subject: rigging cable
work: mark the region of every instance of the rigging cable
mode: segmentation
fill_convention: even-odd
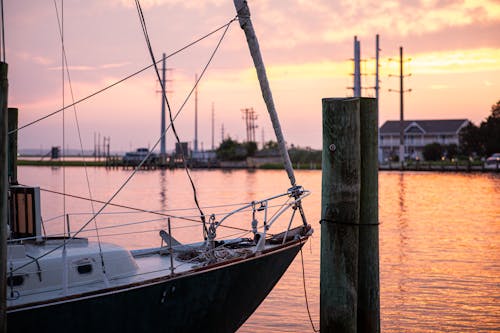
[[[303,283],[304,295],[306,306],[307,311],[310,323],[313,331],[316,332],[320,332],[320,330],[315,328],[310,310],[309,305],[306,287],[305,273],[304,260],[303,256],[302,247],[300,247],[301,262],[302,270],[302,277]]]
[[[59,109],[39,118],[32,121],[22,126],[12,130],[8,132],[9,135],[17,132],[25,128],[35,124],[41,121],[51,117],[63,111],[64,109],[72,107],[78,104],[96,96],[138,75],[155,65],[151,64],[117,81],[94,92],[78,100],[72,104],[68,105],[63,109]],[[166,59],[170,58],[184,51],[190,47],[200,42],[223,29],[228,27],[236,19],[232,19],[227,23],[202,36],[181,48],[173,52],[166,57]],[[180,111],[180,109],[174,118],[175,119]],[[159,60],[157,63],[161,62],[163,60]]]
[[[161,79],[154,55],[146,24],[145,19],[139,0],[135,0],[137,10],[139,18],[147,46],[156,74],[161,86],[162,91],[165,91],[164,83]],[[186,158],[185,158],[183,150],[181,148],[181,156],[183,163],[184,168],[191,185],[193,191],[194,201],[200,214],[200,218],[203,225],[204,235],[205,237],[208,231],[206,225],[205,215],[200,207],[197,196],[196,186],[195,186],[187,166]],[[169,114],[170,122],[170,126],[175,137],[178,144],[180,144],[180,140],[172,118],[172,114],[170,105],[166,93],[161,96],[165,100]],[[164,137],[166,133],[166,129],[161,135],[160,140]]]
[[[163,92],[165,88],[159,72],[149,36],[142,8],[139,0],[135,0],[136,5],[141,25],[143,31],[147,46],[156,74],[157,78],[160,83]],[[185,171],[190,182],[193,192],[194,201],[198,209],[203,226],[205,240],[208,233],[205,216],[199,204],[196,187],[190,174],[186,159],[182,150],[181,151],[181,155]],[[209,60],[195,84],[193,89],[195,89],[212,60],[222,41],[230,25],[228,24],[221,37]],[[172,111],[166,93],[163,97],[166,103],[168,109],[170,121],[170,126],[177,142],[180,144],[180,140],[174,124],[174,120],[172,116]],[[187,98],[180,108],[181,110],[191,95],[193,90],[192,89]],[[167,129],[161,134],[160,140],[165,136]]]
[[[62,56],[63,64],[62,62],[63,80],[63,108],[64,106],[64,69],[66,69],[67,78],[70,90],[70,92],[73,104],[73,109],[75,118],[75,122],[82,156],[84,151],[82,137],[75,103],[74,93],[72,87],[72,83],[67,58],[63,36],[62,7],[61,8],[61,22],[59,19],[59,13],[56,0],[54,0],[54,3],[58,25],[62,46]],[[99,229],[97,223],[97,217],[94,220],[95,229],[101,262],[101,267],[104,278],[106,284],[108,284],[101,242],[99,235]],[[92,212],[93,216],[95,213],[94,203],[92,199],[92,195],[86,160],[83,159],[86,183]],[[63,166],[63,176],[65,180],[65,169]],[[63,183],[64,188],[63,193],[66,193],[65,186],[65,181]],[[64,205],[64,215],[66,215],[65,203]],[[63,121],[63,131],[65,126]],[[63,145],[63,152],[64,150],[64,143]],[[67,225],[63,223],[65,227]]]
[[[158,215],[163,217],[167,217],[185,220],[187,221],[200,223],[200,221],[187,217],[173,215],[160,212],[156,211],[147,210],[119,204],[111,203],[107,203],[108,206],[123,208],[140,212],[153,214]],[[74,198],[84,200],[91,201],[102,204],[106,204],[106,201],[102,201],[94,199],[91,199],[75,195],[64,193],[42,188],[39,190],[55,194],[68,196]],[[221,226],[225,228],[243,231],[248,231],[247,229],[231,226],[223,225]],[[220,206],[211,206],[210,208],[216,208]],[[226,206],[221,206],[224,207]]]
[[[77,235],[81,233],[112,201],[123,189],[128,183],[135,175],[145,162],[150,155],[153,150],[157,147],[161,139],[161,136],[156,142],[146,157],[140,162],[136,168],[127,178],[124,182],[114,193],[98,211],[71,236],[70,240],[75,239]],[[225,25],[225,30],[218,43],[211,55],[208,62],[205,66],[200,76],[200,80],[203,75],[211,62],[223,39],[231,23],[235,21],[234,17],[230,22]],[[37,257],[39,259],[44,257],[56,251],[62,247],[62,245],[59,245]],[[188,96],[186,100],[179,109],[176,114],[174,118],[177,117],[182,110],[188,99],[194,89],[194,87]],[[31,264],[34,261],[30,261],[13,270],[13,272],[17,271]],[[55,113],[62,111],[61,109]],[[151,64],[148,68],[153,66]],[[122,83],[125,80],[121,80]],[[18,131],[15,130],[11,132]],[[96,93],[92,94],[95,95]],[[47,118],[48,116],[44,117]],[[23,126],[26,127],[27,125]]]
[[[60,29],[61,51],[61,66],[62,88],[62,108],[64,111],[65,101],[65,90],[64,55],[63,57],[64,51],[64,0],[61,0],[61,16],[60,25],[58,24]],[[67,241],[66,235],[66,223],[63,223],[63,234],[62,255],[63,267],[62,276],[63,294],[67,296],[68,288],[68,272],[67,249],[66,245]],[[62,150],[61,154],[63,163],[64,165],[65,155],[65,113],[63,110],[62,115]],[[62,182],[63,192],[67,191],[66,190],[66,178],[65,168],[62,169]],[[63,197],[63,213],[66,217],[66,197]],[[37,262],[39,260],[36,258],[32,258]],[[58,19],[59,22],[59,16]]]

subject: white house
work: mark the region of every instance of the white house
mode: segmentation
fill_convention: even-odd
[[[425,145],[437,142],[442,145],[459,144],[459,133],[462,128],[468,125],[470,121],[466,119],[452,119],[448,120],[406,120],[403,122],[404,140],[404,149],[406,158],[418,158],[422,159],[422,152]],[[382,155],[383,162],[392,156],[399,156],[400,132],[400,121],[386,121],[379,130],[380,138],[379,145]]]

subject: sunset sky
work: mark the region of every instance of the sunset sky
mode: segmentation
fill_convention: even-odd
[[[404,47],[405,72],[412,75],[405,79],[405,88],[413,91],[405,95],[405,119],[436,119],[467,118],[477,125],[490,114],[491,106],[500,99],[500,2],[496,0],[410,0],[406,1],[340,0],[291,0],[287,1],[249,0],[249,6],[287,143],[321,149],[321,98],[352,96],[352,75],[353,39],[356,34],[361,42],[363,87],[373,87],[374,79],[375,34],[380,34],[381,50],[380,122],[399,119],[399,95],[387,90],[399,89],[398,72],[399,46]],[[64,38],[74,99],[78,100],[151,64],[134,0],[67,0],[62,4],[56,0],[58,12],[63,8]],[[20,126],[61,108],[63,103],[61,44],[54,0],[9,0],[4,2],[6,57],[9,68],[9,106],[20,108],[19,122]],[[199,143],[206,149],[211,148],[211,108],[215,106],[215,144],[220,143],[222,123],[226,134],[242,142],[246,137],[241,108],[253,107],[258,116],[256,136],[259,142],[274,139],[244,35],[238,24],[234,21],[199,86]],[[111,151],[125,151],[141,147],[151,147],[157,142],[160,132],[160,94],[155,72],[151,69],[75,107],[84,148],[93,149],[95,132],[111,138]],[[229,22],[236,14],[231,0],[141,0],[155,57],[160,60],[162,52],[169,54],[201,36]],[[201,72],[221,35],[220,32],[193,47],[168,59],[168,96],[175,114],[194,83],[195,74]],[[19,131],[19,147],[48,151],[50,146],[62,146],[62,113]],[[194,102],[192,97],[175,122],[182,141],[192,142],[194,135]],[[71,148],[80,148],[75,123],[75,109],[65,111],[65,143]],[[72,99],[66,74],[65,105],[70,104]],[[172,150],[174,139],[168,131],[167,148]],[[374,91],[366,88],[363,96],[374,96]]]

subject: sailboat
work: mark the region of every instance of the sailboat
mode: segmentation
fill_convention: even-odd
[[[162,246],[132,250],[114,244],[90,241],[75,234],[52,237],[43,234],[40,187],[11,184],[9,188],[9,213],[6,279],[6,316],[8,332],[234,332],[248,319],[277,283],[313,231],[306,221],[301,201],[309,195],[308,191],[297,185],[278,120],[246,1],[234,0],[240,25],[245,32],[280,148],[291,187],[279,194],[247,203],[223,215],[202,216],[203,240],[184,245],[173,237],[169,216],[167,230],[160,230],[158,238]],[[241,217],[241,212],[247,212],[251,237],[221,239],[217,237],[218,229]],[[292,216],[285,230],[274,232],[273,225],[289,211]],[[292,222],[297,211],[302,219],[300,226],[293,227]]]

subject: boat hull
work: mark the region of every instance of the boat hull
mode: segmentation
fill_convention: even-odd
[[[264,254],[169,279],[152,281],[146,284],[96,295],[89,295],[74,299],[9,311],[7,315],[8,332],[70,332],[74,333],[81,332],[173,332],[177,333],[188,332],[235,332],[248,318],[265,298],[279,280],[293,260],[303,244],[304,240],[291,242],[292,243]]]

